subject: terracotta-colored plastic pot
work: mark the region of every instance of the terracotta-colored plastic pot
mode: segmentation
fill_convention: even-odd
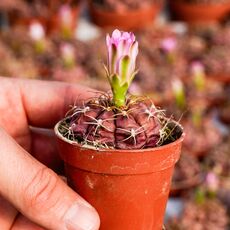
[[[104,28],[112,29],[116,28],[126,30],[140,29],[152,23],[160,11],[162,7],[162,4],[152,4],[151,6],[144,8],[122,12],[118,12],[108,11],[101,9],[93,4],[91,0],[89,0],[89,9],[92,21],[97,25]]]
[[[64,160],[67,179],[70,186],[91,204],[95,207],[99,214],[101,221],[100,230],[161,230],[163,225],[163,219],[170,188],[172,175],[175,163],[178,161],[181,150],[181,146],[184,136],[182,129],[179,125],[178,130],[182,133],[180,138],[174,142],[164,146],[150,149],[132,150],[96,150],[82,147],[75,142],[69,141],[60,134],[58,130],[60,123],[55,126],[55,132],[58,138],[58,144],[61,158]]]
[[[213,22],[223,20],[229,12],[230,10],[230,3],[226,3],[206,4],[196,4],[186,3],[174,0],[170,0],[169,3],[170,8],[174,17],[177,19],[185,21],[189,23]]]
[[[229,85],[230,81],[230,74],[228,75],[229,74],[225,74],[219,73],[221,74],[217,74],[208,76],[210,78],[216,81],[223,83],[228,83]]]

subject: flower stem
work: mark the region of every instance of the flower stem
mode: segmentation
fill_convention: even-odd
[[[125,106],[126,102],[126,94],[124,95],[120,93],[118,94],[113,94],[113,101],[115,106],[117,107],[121,107]]]
[[[128,82],[126,82],[122,83],[120,77],[116,74],[115,74],[111,77],[111,81],[110,83],[113,95],[113,100],[114,104],[116,107],[120,107],[125,106],[126,102],[126,96],[129,86]]]

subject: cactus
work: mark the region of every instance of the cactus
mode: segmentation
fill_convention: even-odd
[[[137,72],[135,68],[136,59],[138,52],[138,43],[133,33],[123,32],[115,30],[110,38],[108,34],[106,40],[108,55],[108,62],[105,68],[108,80],[110,84],[112,93],[107,93],[101,94],[97,97],[91,99],[80,106],[73,106],[71,110],[67,113],[65,121],[58,129],[64,137],[82,144],[88,147],[99,148],[132,149],[137,149],[148,148],[162,145],[166,139],[168,140],[176,136],[172,132],[175,127],[169,127],[170,120],[165,119],[164,112],[156,107],[151,100],[144,97],[138,97],[127,94],[128,89]]]

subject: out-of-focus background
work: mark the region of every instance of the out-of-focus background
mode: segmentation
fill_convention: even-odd
[[[139,42],[140,52],[138,59],[138,67],[139,71],[130,89],[130,93],[148,95],[156,105],[166,110],[167,115],[181,122],[185,128],[186,136],[181,158],[175,169],[165,220],[166,228],[174,230],[221,230],[229,229],[230,209],[230,73],[230,0],[91,0],[87,1],[67,0],[0,0],[0,75],[10,77],[63,81],[82,84],[101,90],[109,90],[103,67],[106,59],[105,34],[116,28],[134,31]]]

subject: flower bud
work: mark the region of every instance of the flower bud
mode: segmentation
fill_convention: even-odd
[[[45,36],[45,32],[43,26],[38,22],[32,22],[34,23],[30,24],[29,31],[30,37],[35,41],[39,41],[43,40]]]
[[[196,85],[197,90],[203,90],[205,85],[205,70],[203,64],[200,62],[196,61],[191,64],[191,73],[194,81],[195,87]]]
[[[74,48],[71,44],[65,43],[61,45],[61,55],[64,65],[66,68],[70,68],[74,66],[75,64],[75,52]]]
[[[125,97],[128,89],[136,73],[136,60],[138,52],[138,43],[133,33],[118,31],[120,30],[114,30],[111,37],[107,34],[106,41],[108,53],[107,68],[107,73],[113,93],[115,105],[120,106],[125,105]]]
[[[185,107],[186,100],[185,96],[185,92],[183,83],[179,79],[175,79],[172,83],[172,87],[173,93],[174,94],[177,106],[182,109]]]

